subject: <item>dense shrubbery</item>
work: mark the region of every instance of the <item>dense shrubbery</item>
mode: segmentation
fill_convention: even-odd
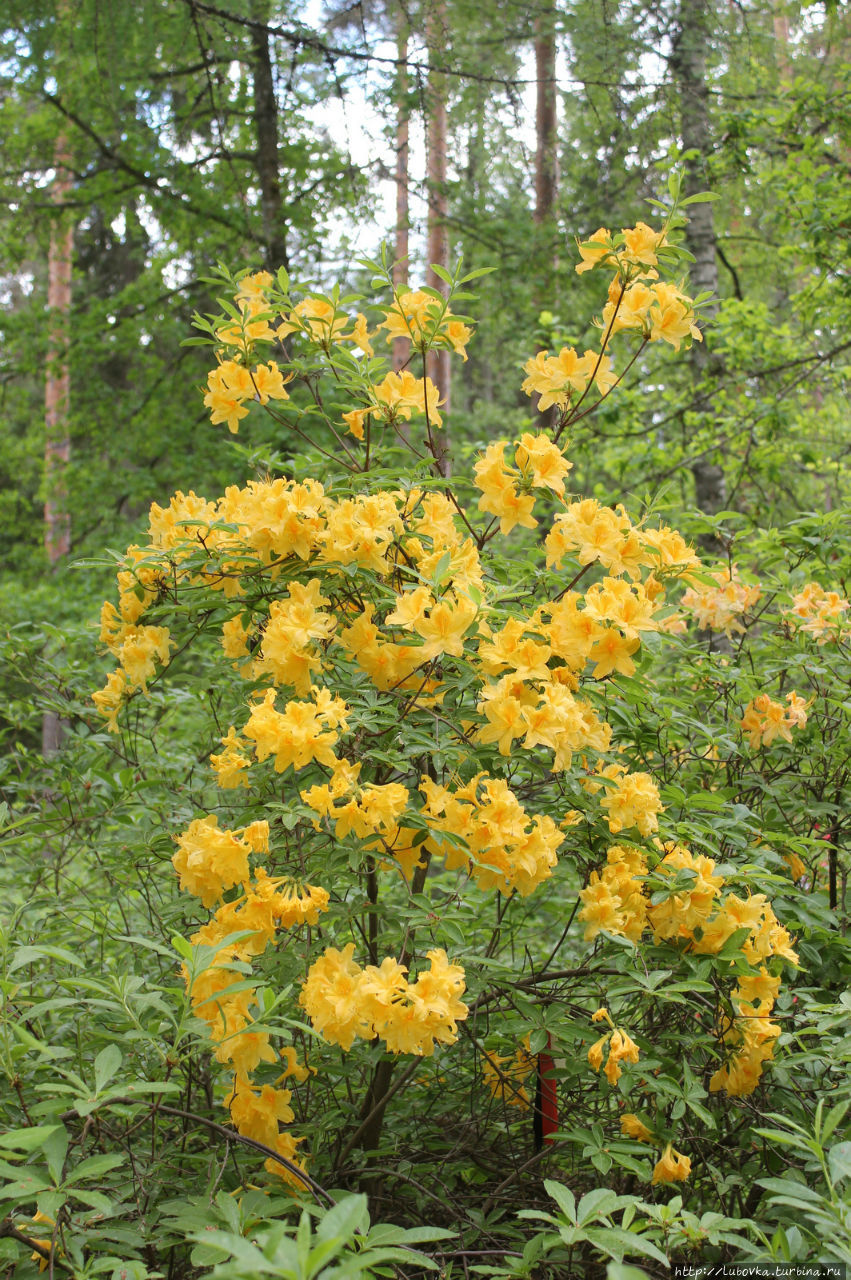
[[[18,901],[5,943],[2,1062],[10,1084],[3,1146],[4,1260],[22,1278],[48,1259],[56,1272],[124,1277],[404,1274],[535,1276],[626,1274],[734,1257],[849,1259],[847,970],[841,849],[848,766],[848,606],[838,586],[848,565],[838,513],[735,541],[722,514],[727,561],[706,566],[661,518],[570,494],[568,428],[610,396],[647,343],[698,340],[695,303],[681,291],[676,210],[661,233],[639,225],[580,244],[581,271],[609,272],[598,349],[531,357],[523,386],[549,424],[488,445],[469,474],[450,476],[436,390],[426,375],[427,352],[442,347],[464,357],[471,322],[454,314],[469,278],[447,279],[447,293],[397,290],[383,303],[299,292],[264,272],[224,278],[223,315],[198,321],[217,356],[204,397],[214,423],[251,428],[265,411],[281,437],[254,459],[254,478],[213,500],[186,493],[152,509],[148,537],[119,564],[117,601],[103,606],[101,638],[116,661],[90,715],[85,664],[65,664],[53,695],[68,724],[65,750],[45,768],[21,749],[5,765],[7,880]],[[372,344],[408,337],[409,365],[392,372]],[[379,288],[393,288],[383,263],[371,264]]]

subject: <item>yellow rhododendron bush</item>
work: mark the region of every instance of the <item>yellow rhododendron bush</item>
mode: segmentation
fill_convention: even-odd
[[[564,1168],[619,1169],[651,1186],[717,1169],[719,1137],[770,1073],[782,1028],[773,1011],[799,956],[785,922],[755,864],[762,833],[753,830],[749,851],[688,821],[689,798],[665,793],[684,741],[652,746],[638,730],[655,694],[649,671],[681,662],[683,632],[743,630],[759,588],[734,566],[704,566],[687,540],[658,517],[573,491],[569,425],[616,393],[620,379],[650,345],[673,354],[701,338],[694,301],[687,294],[674,217],[662,228],[601,229],[579,245],[579,272],[594,271],[601,282],[595,346],[531,352],[519,381],[530,405],[524,430],[481,442],[471,457],[453,449],[428,354],[440,350],[464,360],[474,323],[460,311],[469,277],[447,277],[446,291],[391,286],[390,270],[368,263],[385,291],[368,299],[300,290],[262,270],[223,278],[222,314],[197,320],[212,357],[202,400],[213,432],[225,428],[244,476],[216,496],[181,492],[151,509],[147,540],[130,548],[118,574],[118,598],[103,605],[101,639],[116,663],[94,701],[112,732],[130,732],[145,700],[176,698],[206,731],[197,752],[207,776],[205,805],[174,825],[172,871],[186,909],[181,971],[223,1120],[255,1144],[258,1176],[300,1185],[304,1175],[351,1177],[369,1151],[403,1177],[412,1151],[475,1153],[485,1178],[501,1179],[498,1151],[510,1124]],[[807,697],[776,686],[746,690],[724,725],[750,752],[785,751],[807,724]],[[788,627],[824,640],[844,624],[846,601],[811,582],[790,602]],[[401,339],[406,360],[389,367]],[[252,431],[266,443],[251,457]]]

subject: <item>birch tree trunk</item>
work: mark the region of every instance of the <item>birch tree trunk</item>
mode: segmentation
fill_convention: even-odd
[[[447,139],[446,76],[439,68],[442,53],[447,47],[448,30],[445,0],[429,0],[426,18],[426,36],[429,63],[427,100],[428,110],[427,137],[428,259],[427,284],[445,295],[449,289],[431,269],[431,264],[449,268],[448,210],[446,152]],[[432,350],[428,355],[426,372],[437,388],[442,402],[441,413],[444,419],[444,430],[438,433],[432,431],[438,448],[436,462],[442,476],[450,475],[448,416],[451,410],[450,361],[449,351]]]

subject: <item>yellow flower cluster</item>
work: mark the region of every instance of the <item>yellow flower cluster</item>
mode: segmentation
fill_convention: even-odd
[[[104,716],[111,731],[117,731],[117,716],[124,701],[137,688],[147,693],[148,682],[157,675],[157,662],[164,667],[169,664],[172,642],[167,627],[136,624],[146,607],[156,597],[157,589],[152,575],[145,574],[141,581],[147,581],[148,587],[137,588],[134,573],[123,569],[119,574],[120,606],[118,611],[110,601],[105,601],[101,613],[101,640],[117,660],[118,668],[110,674],[106,687],[93,695],[93,700],[99,712]],[[140,549],[130,548],[129,554]]]
[[[602,809],[606,811],[609,830],[614,834],[631,827],[636,827],[642,835],[648,836],[658,829],[658,814],[663,811],[658,788],[647,772],[630,772],[617,763],[602,768],[593,776],[606,778],[611,785],[606,787],[601,802]],[[592,778],[586,785],[590,791],[597,785]]]
[[[640,221],[635,227],[623,229],[617,236],[601,226],[588,241],[576,243],[582,260],[575,268],[578,275],[599,266],[616,270],[609,288],[607,303],[603,311],[601,325],[606,335],[613,335],[619,331],[638,329],[645,341],[666,341],[678,351],[683,341],[703,340],[695,321],[694,302],[673,283],[658,281],[658,251],[668,244],[665,232],[657,232]]]
[[[565,556],[574,556],[582,566],[597,562],[609,573],[617,577],[627,574],[633,580],[639,579],[643,568],[656,569],[681,576],[699,566],[699,560],[677,532],[665,526],[657,530],[641,529],[633,525],[622,505],[615,509],[603,506],[595,499],[584,499],[570,504],[556,518],[545,542],[548,567],[559,567]],[[652,588],[659,588],[654,576]]]
[[[691,1162],[690,1158],[674,1150],[671,1143],[665,1143],[662,1155],[655,1164],[652,1177],[652,1184],[680,1182],[687,1179],[691,1172]],[[622,1135],[642,1143],[662,1145],[654,1133],[634,1113],[626,1113],[619,1117]]]
[[[226,423],[232,433],[238,432],[240,420],[248,415],[247,401],[288,400],[286,386],[295,375],[283,373],[275,362],[253,364],[253,351],[258,342],[280,342],[294,334],[330,353],[336,344],[351,343],[369,359],[375,355],[365,316],[358,311],[353,321],[334,301],[321,295],[308,295],[294,306],[273,294],[274,281],[268,272],[259,272],[242,280],[234,299],[241,320],[216,329],[219,366],[209,374],[204,404],[211,410],[211,423]],[[386,330],[388,343],[402,336],[421,350],[431,347],[449,348],[466,360],[466,344],[472,336],[472,329],[454,316],[440,298],[422,290],[399,292],[378,326]],[[437,390],[430,379],[418,379],[408,369],[390,373],[379,383],[369,385],[366,405],[342,414],[349,431],[358,439],[363,439],[366,419],[376,415],[391,424],[410,420],[413,413],[427,414],[431,424],[441,427]]]
[[[744,626],[740,618],[760,599],[762,593],[759,583],[750,586],[741,581],[737,569],[733,566],[719,569],[709,575],[714,583],[691,587],[684,593],[681,603],[683,608],[692,612],[699,628],[723,631],[729,636],[736,632],[744,632]]]
[[[447,869],[466,869],[481,889],[495,889],[507,897],[515,891],[522,896],[530,895],[540,883],[549,878],[557,862],[557,850],[564,840],[564,835],[548,815],[535,815],[530,818],[505,781],[478,774],[466,785],[453,791],[424,776],[420,788],[426,799],[423,811],[435,842],[445,853]],[[441,841],[441,835],[451,837]]]
[[[527,1111],[531,1105],[531,1099],[525,1083],[535,1070],[536,1064],[535,1056],[529,1052],[529,1036],[512,1056],[503,1056],[493,1053],[485,1053],[482,1069],[483,1081],[492,1096],[507,1106]]]
[[[785,707],[769,698],[768,694],[761,694],[747,704],[744,714],[740,722],[742,728],[748,735],[751,750],[757,750],[761,745],[768,746],[778,738],[792,742],[792,728],[805,728],[808,718],[806,701],[791,690],[787,695],[787,703]]]
[[[574,751],[590,748],[603,752],[609,747],[611,728],[599,719],[589,703],[574,697],[571,689],[577,686],[569,668],[556,668],[551,671],[545,667],[545,674],[524,681],[513,673],[506,674],[494,683],[483,685],[478,708],[487,722],[478,732],[478,740],[484,743],[495,743],[503,756],[510,756],[514,739],[521,738],[526,751],[542,745],[555,752],[552,769],[557,772],[570,768]]]
[[[349,943],[342,951],[329,947],[311,966],[299,998],[313,1025],[328,1041],[348,1051],[356,1038],[371,1040],[377,1036],[383,1039],[389,1052],[431,1057],[436,1043],[453,1044],[457,1038],[457,1022],[466,1018],[468,1011],[460,998],[465,989],[464,972],[461,967],[450,963],[443,949],[432,949],[426,954],[431,966],[410,983],[406,977],[407,967],[391,957],[386,957],[379,966],[369,965],[362,969],[353,959],[354,943]]]
[[[243,278],[234,298],[239,316],[216,331],[216,337],[221,344],[237,348],[241,355],[245,355],[253,344],[259,341],[274,342],[276,335],[269,322],[271,318],[267,293],[273,284],[273,278],[269,272],[261,271]]]
[[[166,628],[141,625],[143,612],[167,590],[170,598],[184,587],[210,587],[241,606],[221,623],[222,648],[244,679],[265,679],[306,699],[318,678],[341,656],[356,663],[379,689],[440,698],[439,674],[427,665],[469,654],[476,624],[491,648],[483,648],[483,675],[503,675],[497,685],[484,681],[479,710],[488,722],[484,741],[496,741],[506,755],[513,737],[523,736],[527,749],[543,743],[555,750],[559,769],[568,767],[576,749],[607,750],[608,730],[581,700],[572,698],[578,676],[590,660],[594,679],[633,672],[641,633],[663,628],[664,579],[689,572],[695,556],[674,530],[633,528],[624,512],[589,503],[573,503],[559,516],[546,542],[550,565],[574,553],[582,565],[598,561],[611,575],[581,596],[572,591],[535,611],[525,622],[511,619],[494,638],[484,620],[487,593],[478,548],[452,501],[442,494],[385,490],[335,501],[319,482],[275,479],[231,488],[216,502],[178,492],[167,506],[152,505],[148,546],[131,548],[119,578],[119,606],[104,604],[101,637],[122,664],[94,700],[114,731],[122,702],[157,674],[156,660],[167,662],[170,642]],[[533,501],[531,490],[545,488],[560,500],[570,463],[546,436],[525,433],[514,451],[515,468],[504,467],[504,444],[492,445],[478,467],[482,506],[521,515]],[[318,712],[306,700],[277,711],[270,692],[242,735],[255,738],[259,760],[274,752],[278,769],[299,758],[298,741],[333,744],[335,727],[346,728],[342,709],[333,725],[324,706],[326,738],[317,736]],[[340,569],[351,567],[378,575],[393,587],[395,602],[380,614],[371,599],[351,601]],[[245,746],[231,732],[212,762],[225,787],[245,784]],[[259,574],[270,583],[286,574],[287,586],[265,609],[240,603],[254,596]],[[274,746],[276,738],[292,736],[290,755]],[[317,750],[303,760],[334,758]],[[486,656],[499,646],[499,660]]]
[[[538,522],[532,515],[534,496],[527,491],[531,488],[547,488],[561,497],[564,493],[564,479],[572,465],[564,458],[563,451],[544,434],[533,436],[529,433],[524,433],[515,451],[516,467],[506,466],[505,455],[506,441],[492,441],[474,467],[475,482],[482,494],[478,503],[479,511],[499,517],[501,533],[506,534],[517,525],[527,528],[535,528]]]
[[[779,991],[780,978],[769,974],[764,966],[753,975],[740,977],[736,988],[732,994],[732,1001],[736,1014],[721,1028],[721,1040],[729,1055],[710,1080],[710,1092],[723,1090],[730,1096],[743,1096],[752,1093],[760,1079],[763,1063],[772,1059],[775,1039],[781,1034],[781,1027],[769,1019]]]
[[[333,750],[339,736],[337,730],[346,728],[346,707],[342,700],[332,696],[328,690],[314,686],[312,702],[288,701],[284,713],[275,710],[276,689],[268,690],[259,704],[254,704],[242,733],[253,742],[257,760],[261,762],[273,756],[275,772],[281,773],[291,766],[297,771],[314,761],[332,768],[337,763]]]
[[[306,584],[290,583],[286,598],[272,601],[264,629],[260,653],[251,671],[255,678],[269,674],[276,685],[291,686],[301,696],[310,694],[314,672],[320,671],[322,664],[317,645],[329,640],[336,626],[336,620],[322,609],[331,602],[321,594],[319,579],[313,578]]]
[[[548,350],[542,350],[528,360],[524,366],[527,376],[520,388],[528,395],[539,394],[538,411],[543,412],[554,405],[563,410],[576,398],[584,395],[592,380],[601,396],[606,396],[618,380],[613,370],[611,358],[603,353],[587,349],[581,358],[573,348],[563,347],[556,356],[549,356]]]
[[[204,906],[208,908],[221,898],[225,891],[247,880],[249,875],[249,857],[252,852],[268,852],[268,822],[257,822],[239,832],[219,829],[217,816],[210,815],[205,818],[194,820],[189,827],[178,839],[178,851],[171,860],[180,878],[180,888],[201,899]]]
[[[327,818],[334,822],[336,839],[340,840],[352,832],[361,839],[378,835],[392,844],[398,835],[397,821],[407,805],[409,793],[406,787],[396,783],[357,785],[362,765],[343,760],[336,762],[329,785],[317,785],[301,792],[301,798],[321,817]]]
[[[779,923],[764,894],[741,899],[732,892],[721,898],[724,878],[716,874],[714,860],[692,854],[684,845],[656,843],[662,856],[653,869],[654,878],[671,882],[671,891],[654,906],[647,889],[648,863],[643,850],[628,846],[614,846],[608,851],[606,867],[600,872],[592,872],[588,886],[579,893],[583,904],[578,917],[586,923],[585,938],[591,941],[602,929],[638,942],[648,927],[653,931],[653,941],[679,943],[697,954],[717,954],[739,930],[746,932],[740,950],[757,974],[741,980],[733,999],[750,1001],[754,992],[773,992],[772,1003],[781,980],[770,976],[765,963],[776,956],[796,966],[798,959],[787,931]],[[751,1092],[759,1079],[762,1063],[772,1057],[774,1032],[758,1021],[771,1009],[759,1009],[750,1021],[740,1018],[722,1033],[723,1043],[736,1046],[734,1057],[713,1076],[713,1089],[725,1088],[728,1093]]]
[[[578,918],[586,923],[584,938],[591,941],[601,930],[627,937],[636,943],[646,928],[648,902],[641,879],[647,872],[647,862],[641,850],[630,846],[615,845],[608,849],[607,864],[601,872],[591,872],[589,884],[580,894],[583,905]]]
[[[792,608],[785,614],[793,625],[816,638],[818,645],[824,645],[828,640],[840,638],[845,629],[843,615],[849,608],[848,600],[835,591],[825,591],[817,582],[808,582],[800,592],[792,596]]]
[[[678,1182],[686,1180],[690,1176],[691,1170],[691,1162],[690,1158],[678,1152],[668,1143],[665,1147],[664,1152],[654,1168],[652,1179],[653,1184]]]
[[[342,417],[352,435],[359,440],[363,440],[366,418],[379,416],[392,426],[400,421],[409,422],[414,412],[426,415],[430,423],[438,428],[442,426],[442,418],[439,412],[439,391],[430,378],[419,379],[407,368],[398,373],[390,371],[382,381],[369,389],[369,402],[365,407],[343,413]]]
[[[594,1071],[599,1072],[605,1054],[608,1047],[608,1057],[603,1071],[610,1085],[614,1088],[623,1073],[620,1063],[624,1061],[635,1064],[639,1061],[639,1048],[626,1032],[615,1026],[606,1007],[600,1007],[592,1017],[592,1022],[607,1021],[611,1029],[592,1045],[588,1052],[588,1061]]]
[[[574,269],[578,275],[599,265],[622,266],[628,269],[647,267],[652,269],[658,265],[657,250],[668,244],[665,232],[656,232],[645,223],[639,221],[634,228],[623,229],[616,239],[606,227],[601,227],[585,242],[576,241],[581,261]]]
[[[288,312],[275,308],[280,320],[276,330],[276,338],[281,339],[296,333],[328,351],[334,343],[351,342],[369,358],[374,354],[365,316],[359,312],[352,323],[352,332],[345,332],[348,321],[347,315],[328,299],[321,296],[309,295]]]
[[[269,852],[268,822],[256,821],[240,831],[220,830],[215,816],[195,820],[177,840],[178,849],[172,860],[180,878],[180,887],[195,896],[208,908],[222,902],[209,921],[190,938],[193,944],[211,949],[209,963],[192,973],[184,964],[183,972],[194,1014],[207,1023],[209,1036],[215,1047],[215,1059],[233,1071],[233,1084],[225,1104],[239,1133],[262,1143],[292,1163],[302,1168],[297,1152],[298,1139],[277,1127],[292,1122],[291,1092],[265,1084],[256,1092],[250,1079],[261,1063],[274,1064],[279,1060],[267,1032],[252,1029],[258,1013],[256,988],[250,980],[250,961],[276,942],[278,930],[316,923],[330,901],[326,889],[311,885],[299,886],[283,878],[271,878],[262,866],[250,872],[249,856]],[[288,1065],[277,1084],[289,1077],[304,1080],[308,1071],[297,1063],[294,1047],[282,1051]],[[267,1163],[268,1170],[299,1185],[298,1175],[270,1158]],[[239,886],[242,893],[229,901],[221,901],[226,891]]]
[[[472,336],[472,329],[454,317],[444,301],[422,290],[400,292],[378,326],[387,330],[388,344],[397,338],[409,339],[419,350],[429,346],[449,348],[467,360],[465,347]]]
[[[658,282],[647,284],[640,280],[625,286],[620,277],[615,277],[608,289],[608,300],[602,312],[601,326],[605,333],[613,335],[623,330],[639,330],[645,341],[665,341],[678,351],[682,342],[701,341],[702,335],[696,324],[692,299],[671,282]]]
[[[224,360],[208,374],[207,391],[204,397],[204,403],[211,411],[211,423],[215,425],[225,422],[232,434],[238,433],[239,423],[249,412],[245,401],[256,400],[263,406],[271,400],[285,400],[290,397],[285,384],[292,380],[292,374],[284,376],[276,363],[259,364],[252,368],[233,360]]]
[[[250,785],[244,771],[250,767],[251,761],[242,749],[245,745],[240,739],[234,727],[230,726],[227,733],[221,740],[223,751],[217,754],[213,753],[210,757],[210,765],[216,775],[217,785],[223,789],[233,789]]]

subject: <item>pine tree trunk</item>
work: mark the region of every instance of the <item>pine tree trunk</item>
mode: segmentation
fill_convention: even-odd
[[[775,4],[773,19],[773,27],[775,39],[776,57],[776,63],[781,81],[788,84],[792,78],[788,54],[789,36],[789,20],[787,15]]]
[[[70,514],[67,507],[66,470],[70,459],[70,369],[68,349],[72,288],[73,226],[64,207],[72,186],[71,159],[66,135],[59,133],[54,148],[55,177],[51,197],[57,208],[52,218],[48,256],[47,306],[47,348],[45,382],[45,479],[44,538],[47,557],[51,567],[69,555],[71,537]],[[42,721],[42,752],[45,757],[56,753],[62,744],[62,720],[53,712],[45,712]]]
[[[268,21],[268,7],[264,0],[254,0],[251,11],[254,24],[250,27],[251,32],[254,116],[256,139],[256,166],[260,189],[260,201],[264,248],[264,266],[274,273],[280,267],[288,268],[288,258],[280,188],[278,136],[278,108],[275,94],[272,59],[268,32],[265,28]]]
[[[550,243],[555,244],[553,221],[557,189],[557,119],[555,9],[550,2],[535,19],[536,109],[535,198],[534,220],[538,230],[539,250],[549,258]],[[545,262],[541,257],[542,272],[538,278],[534,301],[538,311],[553,305],[552,286],[558,264],[557,250],[553,247],[552,258]],[[542,430],[553,424],[554,412],[537,410],[538,427]]]
[[[446,77],[439,69],[442,53],[446,49],[448,30],[445,0],[429,0],[426,21],[426,36],[429,66],[428,82],[427,171],[428,220],[428,259],[427,284],[445,295],[448,291],[447,286],[431,269],[430,263],[449,268],[448,199],[446,186],[447,134]],[[448,351],[432,350],[428,355],[426,372],[439,391],[444,427],[443,432],[433,433],[437,446],[436,463],[442,475],[450,475],[448,416],[451,408],[450,388],[450,357]]]
[[[681,138],[684,151],[692,153],[686,163],[684,188],[687,196],[707,188],[706,161],[711,142],[706,71],[710,26],[715,17],[713,0],[680,0],[678,32],[675,41],[672,64],[679,91],[681,118]],[[717,296],[718,278],[713,208],[710,201],[688,207],[689,219],[685,233],[686,246],[695,259],[690,268],[690,286],[693,294],[710,291]],[[726,487],[723,466],[701,459],[692,466],[697,507],[706,514],[714,514],[725,507]],[[710,341],[693,344],[689,354],[697,382],[710,372]]]
[[[67,510],[64,473],[70,458],[69,412],[70,408],[70,370],[68,356],[68,330],[71,307],[71,279],[73,244],[73,227],[62,207],[71,191],[70,157],[65,134],[57,138],[54,150],[55,176],[51,198],[58,208],[52,219],[49,245],[47,294],[48,330],[45,388],[46,445],[45,452],[46,501],[44,511],[46,552],[51,565],[68,554],[70,549],[70,516]]]
[[[397,27],[397,55],[399,62],[397,81],[396,155],[395,172],[396,200],[396,217],[393,279],[394,285],[398,291],[408,282],[409,228],[409,148],[408,75],[407,69],[408,37],[406,18],[400,7],[396,15]],[[407,364],[410,356],[410,342],[406,338],[398,337],[393,340],[392,355],[393,370],[397,372]]]
[[[537,226],[544,226],[553,218],[557,189],[557,121],[555,11],[549,4],[535,19],[536,108],[535,220]]]

